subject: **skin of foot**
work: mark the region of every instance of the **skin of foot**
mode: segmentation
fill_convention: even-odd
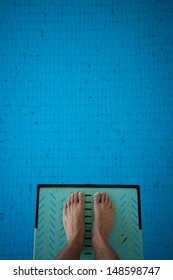
[[[69,197],[64,206],[63,214],[63,218],[64,226],[68,243],[75,241],[77,241],[77,243],[80,247],[81,249],[83,248],[84,240],[84,194],[80,192],[73,192]]]
[[[93,232],[92,230],[93,237],[98,235],[99,234],[104,239],[107,241],[108,241],[109,237],[113,227],[114,221],[114,206],[109,197],[108,194],[104,193],[96,193],[94,196],[94,215]]]
[[[109,198],[108,194],[104,193],[96,193],[94,196],[94,218],[92,234],[92,246],[94,250],[95,256],[97,260],[119,260],[119,256],[117,254],[110,246],[108,242],[113,226],[114,222],[114,206]]]
[[[92,239],[94,243],[97,242],[98,238],[101,238],[108,242],[110,234],[112,230],[114,222],[114,206],[109,197],[108,194],[104,193],[96,193],[94,196],[94,218],[92,234]]]

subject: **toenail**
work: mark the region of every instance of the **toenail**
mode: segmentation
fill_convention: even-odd
[[[79,196],[83,196],[83,193],[81,192],[79,192]]]
[[[99,196],[101,194],[98,192],[93,195],[95,196]]]

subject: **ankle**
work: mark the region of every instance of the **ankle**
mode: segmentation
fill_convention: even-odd
[[[98,248],[98,247],[101,248],[104,242],[105,243],[106,241],[104,237],[98,229],[95,229],[93,234],[92,237],[92,246],[94,250]]]
[[[81,251],[84,245],[84,235],[83,237],[80,233],[76,233],[74,236],[70,237],[67,241],[68,244],[73,244],[76,248],[77,250]]]
[[[106,242],[108,242],[108,238],[109,239],[107,235],[102,231],[101,231],[97,228],[95,228],[93,232],[92,239],[93,242],[95,243],[99,243],[103,241]]]
[[[102,236],[102,234],[98,231],[93,235],[92,240],[92,246],[94,250],[95,256],[97,260],[119,260],[119,258],[118,256],[109,245],[108,240]]]

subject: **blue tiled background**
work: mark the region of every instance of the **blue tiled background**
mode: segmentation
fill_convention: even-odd
[[[145,259],[173,259],[173,209],[172,205],[173,191],[173,130],[173,1],[151,0],[85,0],[0,0],[0,189],[0,259],[32,259],[35,217],[36,187],[37,183],[72,183],[119,184],[139,184],[141,188],[144,255]]]

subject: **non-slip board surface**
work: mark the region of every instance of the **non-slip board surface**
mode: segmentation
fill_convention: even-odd
[[[109,242],[118,254],[121,259],[143,259],[142,233],[141,222],[140,199],[140,193],[139,186],[97,185],[38,185],[37,194],[37,202],[36,217],[34,251],[34,259],[55,259],[56,257],[62,250],[66,244],[66,238],[62,216],[64,204],[70,194],[75,191],[82,191],[85,195],[85,237],[84,248],[81,254],[81,259],[95,259],[94,253],[91,244],[91,235],[93,218],[93,197],[96,192],[107,192],[115,206],[115,222]]]

